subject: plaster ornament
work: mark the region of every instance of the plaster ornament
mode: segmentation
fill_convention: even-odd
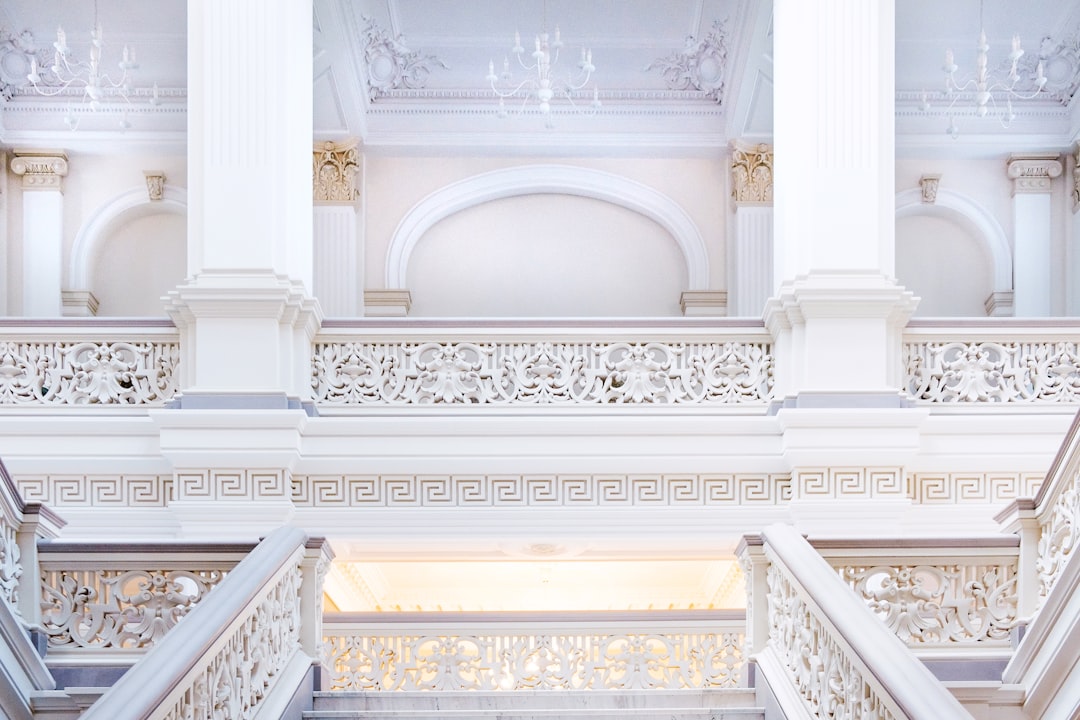
[[[17,526],[8,518],[0,514],[0,598],[7,601],[10,608],[18,615],[19,597],[19,581],[23,573],[20,551],[17,541]]]
[[[149,201],[159,201],[164,198],[165,176],[162,171],[144,171],[146,182]]]
[[[773,163],[774,155],[772,147],[765,143],[752,146],[735,145],[732,150],[732,196],[738,205],[770,205],[773,200]]]
[[[699,41],[692,36],[687,36],[683,49],[672,53],[666,57],[658,58],[643,69],[647,72],[656,69],[660,70],[668,88],[672,90],[696,90],[704,92],[707,98],[718,103],[722,103],[724,88],[724,76],[727,69],[728,54],[726,20],[714,20],[711,30],[703,40]]]
[[[39,48],[32,34],[28,29],[17,35],[6,28],[0,28],[0,96],[5,100],[11,100],[19,89],[27,84],[32,65],[32,61],[36,59],[43,84],[53,84],[55,78],[50,70],[52,63],[52,48]]]
[[[1072,192],[1073,210],[1074,213],[1080,210],[1080,145],[1078,145],[1075,151],[1073,158],[1074,163]]]
[[[919,180],[921,191],[921,202],[925,204],[935,204],[941,177],[938,173],[933,175],[923,175]]]
[[[1017,155],[1010,156],[1007,166],[1008,177],[1013,180],[1013,194],[1022,193],[1049,193],[1052,188],[1052,180],[1060,176],[1063,171],[1063,166],[1059,158],[1055,153],[1050,155],[1033,155],[1029,156]]]
[[[1040,525],[1040,536],[1036,566],[1039,579],[1040,598],[1045,599],[1050,593],[1080,541],[1080,472],[1073,470],[1071,476],[1058,491]]]
[[[15,150],[11,163],[11,170],[17,175],[22,176],[22,185],[24,190],[62,190],[63,184],[63,178],[68,172],[68,164],[66,154],[59,151],[33,151]]]
[[[1045,90],[1056,95],[1058,99],[1067,104],[1080,88],[1080,27],[1076,27],[1066,34],[1056,37],[1049,35],[1043,37],[1037,52],[1026,53],[1018,62],[1020,79],[1015,89],[1029,94],[1037,88],[1035,80],[1038,63],[1043,63],[1043,73],[1047,79]]]
[[[373,17],[361,16],[363,22],[364,52],[368,76],[368,92],[370,101],[374,101],[388,91],[396,89],[420,89],[424,87],[428,76],[435,65],[448,70],[446,63],[433,55],[424,55],[420,52],[411,50],[406,45],[404,36],[391,37],[388,32],[380,27]]]
[[[360,196],[360,190],[356,187],[359,170],[359,153],[355,141],[348,143],[334,143],[329,141],[316,146],[313,152],[313,183],[314,201],[318,203],[335,202],[355,202]]]

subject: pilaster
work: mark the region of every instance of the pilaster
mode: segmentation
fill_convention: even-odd
[[[1014,221],[1014,312],[1017,317],[1043,317],[1053,315],[1052,288],[1052,198],[1053,180],[1062,174],[1063,166],[1058,155],[1054,154],[1011,155],[1007,164],[1007,175],[1013,182],[1012,192]]]
[[[63,260],[63,179],[68,173],[68,157],[60,150],[26,150],[16,149],[13,154],[11,171],[22,178],[23,206],[22,277],[27,280],[23,284],[22,315],[30,317],[58,317],[62,315],[61,287]]]
[[[773,288],[773,148],[765,144],[749,145],[735,144],[732,149],[732,195],[735,205],[735,234],[732,250],[731,274],[728,281],[732,302],[731,315],[759,317]]]
[[[350,317],[363,315],[362,282],[363,272],[357,261],[363,254],[359,242],[357,218],[361,194],[358,179],[361,173],[361,159],[356,140],[340,143],[327,142],[316,144],[313,150],[314,230],[313,246],[314,269],[314,293],[326,315],[334,317]]]
[[[1072,212],[1068,222],[1069,237],[1065,251],[1067,267],[1066,278],[1066,305],[1065,314],[1072,316],[1080,315],[1080,245],[1080,187],[1080,143],[1069,156],[1071,167],[1070,203]]]

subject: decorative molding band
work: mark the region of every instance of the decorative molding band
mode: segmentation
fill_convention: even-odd
[[[921,202],[925,204],[935,204],[941,177],[940,173],[921,176],[919,181],[921,193]]]
[[[774,505],[788,501],[791,496],[790,478],[785,475],[718,474],[714,475],[542,475],[438,476],[384,475],[292,476],[292,500],[295,505],[311,507],[495,507],[651,506]]]
[[[19,477],[18,484],[20,492],[28,502],[37,502],[56,507],[133,507],[156,508],[166,507],[172,495],[173,479],[171,475],[32,475]]]
[[[175,395],[180,351],[177,342],[70,342],[52,341],[36,342],[0,341],[0,405],[138,405],[161,406]]]
[[[906,490],[902,472],[899,468],[821,468],[817,469],[798,469],[792,483],[792,497],[796,499],[810,499],[829,498],[838,499],[881,498],[904,498]]]
[[[374,101],[387,91],[400,88],[413,89],[423,88],[430,73],[434,66],[449,69],[445,62],[433,55],[425,55],[418,51],[411,50],[405,45],[403,36],[391,37],[388,32],[380,27],[374,18],[363,15],[359,18],[363,24],[362,32],[369,99]]]
[[[678,91],[695,90],[704,92],[707,98],[721,104],[723,100],[724,90],[724,78],[727,70],[728,52],[728,34],[725,20],[714,20],[710,31],[703,40],[698,41],[692,36],[687,37],[683,49],[657,59],[644,68],[644,72],[659,69],[669,89]]]
[[[727,291],[683,291],[680,296],[680,307],[684,317],[725,317],[727,313]]]
[[[1080,403],[1080,350],[1075,342],[976,342],[934,342],[906,343],[904,347],[904,362],[906,370],[905,389],[915,401],[926,403],[964,403],[987,402],[1022,403]]]
[[[279,469],[245,469],[216,469],[196,471],[185,470],[177,472],[175,478],[175,499],[183,501],[198,500],[256,500],[287,499],[290,482],[289,470]]]
[[[407,317],[411,307],[411,292],[406,289],[386,289],[384,290],[365,290],[363,295],[364,299],[364,311],[366,316],[373,317]]]
[[[316,344],[312,364],[316,402],[331,405],[420,405],[431,404],[504,405],[571,404],[582,405],[629,404],[765,404],[772,398],[773,362],[770,343],[734,342],[720,343],[613,343],[591,342],[554,343],[428,342],[376,343],[349,342]]]
[[[1043,475],[1035,473],[913,473],[908,475],[906,482],[908,496],[915,504],[966,504],[970,503],[1005,504],[1019,498],[1030,498],[1035,496],[1044,479]]]
[[[360,191],[357,185],[357,177],[359,173],[359,153],[356,140],[343,143],[325,142],[316,145],[313,151],[313,199],[316,204],[341,203],[355,203],[360,197]]]
[[[747,146],[736,144],[732,150],[732,195],[737,205],[773,205],[773,167],[774,155],[773,148],[766,144]]]
[[[517,628],[495,633],[488,627],[474,629],[454,627],[453,634],[394,633],[386,626],[370,633],[336,629],[325,634],[323,663],[328,670],[324,688],[331,691],[393,692],[398,691],[532,691],[631,690],[741,687],[744,665],[743,632],[666,631],[651,624],[639,631],[567,630]]]
[[[24,190],[44,190],[63,191],[63,178],[68,172],[68,163],[66,154],[62,151],[54,150],[43,150],[39,151],[15,149],[11,163],[11,170],[17,175],[22,176],[22,186]]]
[[[1013,180],[1013,195],[1024,193],[1050,193],[1052,185],[1052,180],[1060,176],[1063,171],[1063,166],[1057,154],[1036,154],[1032,155],[1010,155],[1007,166],[1008,177]]]

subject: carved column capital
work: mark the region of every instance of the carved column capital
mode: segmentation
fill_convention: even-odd
[[[1057,154],[1035,154],[1033,155],[1011,155],[1007,163],[1008,177],[1013,180],[1013,195],[1020,193],[1049,193],[1051,189],[1051,181],[1062,174],[1063,166]]]
[[[732,147],[732,195],[737,205],[771,205],[773,201],[773,148],[768,144],[745,145],[736,143]]]
[[[24,190],[63,190],[63,183],[62,178],[68,173],[68,163],[66,154],[61,151],[53,150],[21,150],[15,149],[11,163],[11,169],[17,175],[22,176],[22,186]]]
[[[317,143],[313,150],[313,187],[315,203],[353,203],[361,196],[356,181],[359,170],[359,152],[357,148],[357,141],[339,143],[329,142]]]

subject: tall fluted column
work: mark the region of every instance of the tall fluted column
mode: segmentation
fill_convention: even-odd
[[[769,145],[745,145],[735,144],[732,153],[732,194],[735,204],[735,231],[728,284],[729,316],[760,317],[773,288],[773,151]]]
[[[67,156],[61,151],[15,150],[11,165],[12,172],[22,177],[23,202],[22,207],[23,236],[22,249],[22,275],[24,279],[22,293],[22,315],[30,317],[58,317],[62,315],[63,221],[63,179],[68,171]]]
[[[317,143],[313,152],[314,212],[314,292],[325,315],[331,317],[355,317],[363,314],[362,289],[363,270],[358,264],[358,256],[362,257],[357,218],[360,195],[357,178],[361,171],[361,158],[356,141],[346,143]]]
[[[1053,281],[1051,273],[1053,265],[1052,248],[1052,216],[1051,203],[1052,181],[1062,174],[1063,166],[1058,155],[1054,154],[1011,155],[1007,167],[1008,176],[1013,182],[1014,244],[1014,314],[1018,317],[1044,317],[1054,314],[1052,293]]]

